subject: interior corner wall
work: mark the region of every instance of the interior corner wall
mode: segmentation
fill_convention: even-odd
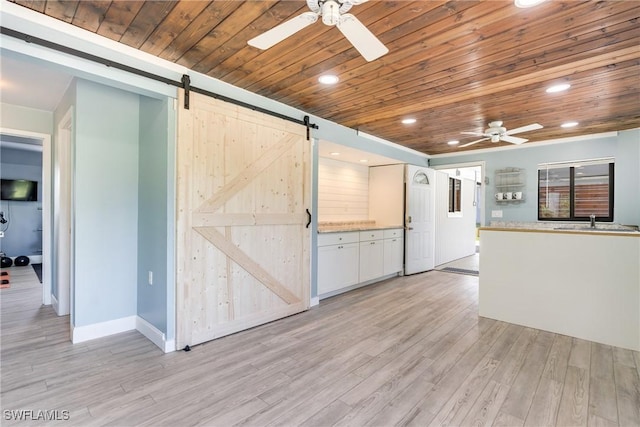
[[[596,137],[579,141],[535,146],[535,143],[514,149],[453,156],[433,157],[430,161],[431,166],[485,161],[485,175],[489,180],[486,190],[485,211],[488,225],[493,210],[502,210],[503,217],[496,220],[504,221],[537,222],[537,167],[541,163],[615,157],[614,221],[621,224],[640,225],[640,201],[637,196],[640,192],[640,129],[619,132],[617,136],[607,137]],[[495,187],[495,170],[509,167],[524,168],[525,178],[524,201],[517,204],[498,204],[493,196],[497,191]]]
[[[138,165],[139,113],[140,103],[138,95],[79,79],[76,88],[76,120],[74,124],[74,164],[75,234],[74,247],[75,251],[74,280],[75,327],[84,326],[135,316],[137,308],[138,208]]]
[[[167,336],[168,304],[168,294],[169,284],[173,284],[169,269],[168,254],[169,250],[167,238],[169,222],[169,205],[173,203],[170,197],[168,164],[170,155],[170,145],[169,112],[173,111],[168,98],[162,100],[140,96],[140,128],[138,200],[138,233],[137,314]],[[150,274],[152,275],[152,283],[148,283]]]

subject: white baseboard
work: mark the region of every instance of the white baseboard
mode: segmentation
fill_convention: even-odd
[[[42,262],[42,255],[29,255],[30,263],[31,264],[41,264]]]
[[[311,298],[310,303],[310,307],[318,306],[320,301],[320,299],[317,295],[316,297]]]
[[[59,303],[55,295],[51,294],[51,303],[53,308],[57,315],[58,314],[59,316]]]
[[[162,350],[166,353],[175,351],[175,340],[166,340],[165,334],[163,333],[150,323],[144,319],[139,316],[136,316],[136,329],[143,335],[151,341]]]
[[[136,320],[137,316],[131,316],[113,320],[84,326],[72,327],[72,341],[74,344],[91,340],[115,334],[132,330],[136,330]]]

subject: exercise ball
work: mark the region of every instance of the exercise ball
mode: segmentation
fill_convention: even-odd
[[[13,262],[11,258],[7,257],[2,257],[0,261],[0,267],[3,268],[7,268],[12,266]]]
[[[27,256],[20,256],[16,257],[14,262],[15,264],[15,266],[26,266],[28,265],[30,260],[29,259]]]

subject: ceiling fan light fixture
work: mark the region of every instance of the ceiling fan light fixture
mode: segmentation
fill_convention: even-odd
[[[459,143],[459,141],[457,140],[451,140],[446,143],[451,146],[458,145]]]
[[[515,0],[514,3],[516,7],[521,8],[528,8],[536,6],[544,2],[546,0]]]
[[[321,75],[318,79],[319,82],[326,85],[330,85],[337,84],[339,80],[339,77],[335,75],[331,74],[324,74],[326,75]]]
[[[548,93],[556,93],[564,91],[569,89],[572,86],[568,83],[561,83],[548,87],[545,91]]]
[[[566,122],[562,124],[561,125],[562,128],[569,128],[577,126],[579,123],[574,121],[572,122]]]
[[[492,143],[495,143],[499,142],[500,138],[500,135],[496,134],[492,134],[494,135],[491,135],[490,139]]]
[[[334,26],[339,22],[340,16],[340,5],[334,0],[326,0],[322,5],[321,9],[322,21],[325,25],[330,26]]]
[[[406,119],[402,119],[401,123],[407,125],[414,124],[418,121],[414,118],[404,118]]]

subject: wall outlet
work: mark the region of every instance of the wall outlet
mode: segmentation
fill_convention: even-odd
[[[503,211],[501,210],[492,210],[491,215],[492,218],[502,218],[503,216]]]
[[[153,273],[152,271],[148,271],[148,283],[149,285],[153,285]]]
[[[3,238],[4,236],[4,231],[0,231],[0,238]]]

